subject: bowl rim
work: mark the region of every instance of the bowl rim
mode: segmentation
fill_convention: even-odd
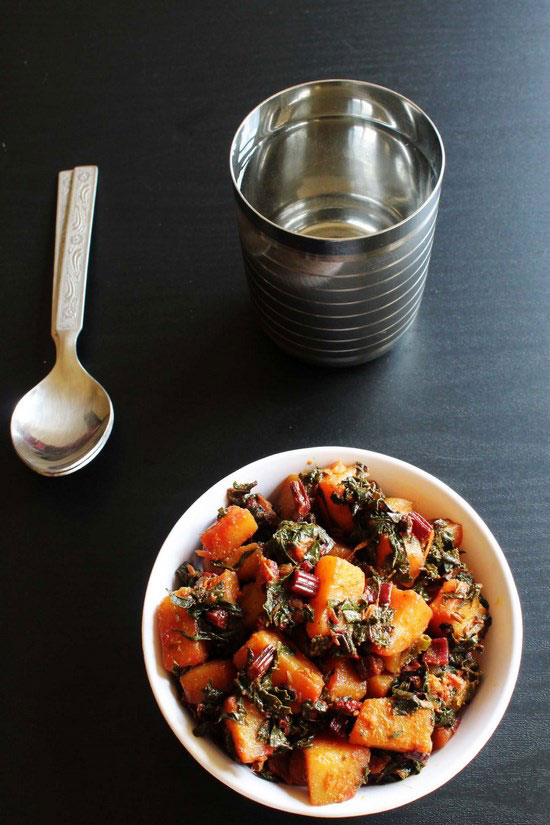
[[[484,747],[503,717],[511,698],[517,680],[522,653],[523,623],[519,596],[509,565],[499,544],[488,527],[471,505],[443,481],[414,465],[392,456],[358,447],[321,446],[295,449],[272,454],[248,463],[213,484],[182,513],[166,537],[156,557],[147,583],[142,614],[142,647],[146,671],[151,689],[160,710],[170,728],[191,756],[214,777],[237,793],[262,805],[284,812],[319,818],[344,818],[370,815],[396,809],[425,796],[441,787],[466,767]],[[340,452],[342,460],[357,461],[360,453],[366,465],[371,460],[388,461],[390,465],[418,475],[419,479],[433,483],[470,516],[478,529],[490,544],[499,561],[511,607],[511,630],[509,665],[503,682],[491,710],[487,715],[480,735],[465,748],[461,758],[449,763],[431,780],[417,787],[410,797],[388,805],[383,804],[366,811],[347,811],[348,804],[357,799],[357,795],[346,802],[324,806],[312,806],[289,795],[288,802],[282,805],[272,801],[261,794],[240,786],[224,769],[210,763],[206,749],[192,736],[188,739],[177,730],[157,688],[156,656],[155,639],[156,623],[154,619],[158,602],[158,589],[152,593],[158,567],[162,567],[162,557],[187,518],[201,508],[203,502],[219,487],[230,486],[239,475],[243,477],[259,464],[304,456],[304,467],[312,454],[322,461],[323,454],[332,455]],[[160,678],[171,679],[167,672]]]

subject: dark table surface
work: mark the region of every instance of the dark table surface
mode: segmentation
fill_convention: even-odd
[[[461,774],[428,798],[371,820],[383,823],[548,822],[549,655],[548,582],[549,370],[549,63],[550,7],[548,2],[252,2],[9,2],[4,5],[1,44],[0,224],[2,235],[2,464],[4,477],[2,578],[5,745],[6,823],[145,823],[176,819],[196,823],[240,823],[253,816],[275,825],[291,818],[250,803],[216,782],[188,756],[160,716],[146,680],[140,649],[140,612],[149,569],[168,530],[190,503],[213,482],[257,457],[300,446],[339,444],[371,448],[415,463],[451,485],[476,507],[501,542],[517,582],[525,616],[525,645],[520,677],[511,705],[489,744]],[[445,140],[448,163],[428,284],[418,320],[392,353],[364,367],[331,371],[305,366],[282,354],[261,332],[245,290],[226,159],[231,136],[243,115],[261,99],[290,84],[321,77],[356,77],[390,86],[418,102],[433,117]],[[100,169],[81,359],[112,395],[117,417],[111,438],[99,457],[78,474],[52,481],[31,473],[15,456],[7,437],[13,404],[52,364],[49,318],[57,171],[90,162]]]

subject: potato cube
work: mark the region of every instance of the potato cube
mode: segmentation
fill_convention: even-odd
[[[249,649],[255,657],[269,645],[273,645],[279,652],[276,664],[271,673],[273,685],[293,688],[296,694],[296,703],[298,707],[306,699],[313,701],[319,699],[324,686],[323,676],[312,662],[308,659],[287,639],[278,633],[265,630],[260,630],[253,634],[250,638],[235,654],[233,659],[236,669],[241,670],[246,666]]]
[[[431,537],[423,548],[419,540],[412,534],[403,539],[408,562],[408,572],[404,577],[403,586],[411,586],[423,567],[428,550],[433,540],[433,530]],[[379,540],[377,552],[377,566],[381,569],[383,569],[387,559],[392,553],[391,543],[385,534],[381,534]]]
[[[231,568],[235,568],[240,582],[252,581],[255,577],[257,572],[259,559],[262,555],[261,546],[255,542],[250,544],[237,547],[227,553],[222,562],[224,566]],[[207,558],[203,558],[203,570],[206,572],[218,572],[219,568],[213,561]]]
[[[400,513],[407,514],[413,510],[413,504],[410,500],[394,497],[386,497],[385,501],[392,511]]]
[[[351,745],[345,742],[319,737],[314,740],[311,747],[303,750],[306,768],[307,783],[310,803],[314,805],[325,805],[335,803],[339,803],[352,798],[364,782],[366,769],[370,759],[370,750],[365,747]]]
[[[227,509],[226,513],[205,531],[200,538],[203,546],[202,550],[197,551],[197,555],[209,559],[222,560],[229,556],[234,549],[243,545],[257,530],[258,526],[252,514],[247,509],[232,505]]]
[[[432,616],[432,611],[421,596],[412,590],[401,590],[394,586],[391,592],[390,607],[395,610],[393,621],[394,626],[390,639],[390,643],[385,647],[372,646],[372,650],[379,655],[387,657],[400,652],[410,647],[425,631]]]
[[[204,690],[210,682],[211,687],[226,693],[230,692],[236,672],[231,660],[211,660],[205,663],[193,667],[179,678],[181,683],[186,701],[190,704],[197,705],[204,701]]]
[[[445,705],[449,706],[452,710],[457,711],[462,707],[469,697],[470,687],[468,680],[463,678],[462,674],[446,671],[440,678],[430,673],[428,677],[430,688],[430,692],[441,699]]]
[[[432,737],[433,750],[439,750],[445,746],[452,737],[456,731],[457,723],[451,727],[443,727],[439,726],[435,727]]]
[[[258,571],[259,563],[263,555],[260,544],[252,543],[247,545],[242,546],[239,550],[241,554],[239,558],[239,565],[236,571],[240,582],[245,582],[254,580]],[[241,561],[242,557],[247,554],[245,558]]]
[[[217,576],[208,577],[201,580],[201,584],[207,590],[212,592],[212,596],[214,600],[220,598],[229,603],[236,604],[240,594],[239,584],[237,574],[233,571],[225,570]]]
[[[177,606],[172,603],[168,595],[159,605],[157,609],[157,620],[162,648],[163,662],[166,669],[171,672],[174,666],[183,667],[200,664],[208,659],[208,649],[205,641],[194,641],[185,637],[197,635],[198,625],[186,609]],[[191,592],[190,588],[183,587],[176,591],[176,596],[185,597]]]
[[[403,659],[406,654],[404,651],[389,655],[385,655],[383,660],[384,664],[384,669],[390,674],[394,675],[399,673],[401,669],[403,663]]]
[[[380,674],[368,678],[367,683],[367,693],[370,698],[379,698],[387,696],[390,690],[393,681],[395,677],[391,674]]]
[[[245,627],[251,629],[255,627],[257,621],[263,614],[263,608],[266,598],[265,587],[260,583],[255,581],[246,584],[243,586],[240,599],[239,604],[243,612],[243,622]]]
[[[364,701],[349,738],[350,743],[363,745],[369,747],[401,752],[416,751],[423,753],[430,753],[432,748],[431,736],[434,728],[434,715],[433,710],[426,708],[419,708],[408,714],[404,715],[398,714],[395,710],[394,700],[388,698],[369,698]]]
[[[233,719],[225,719],[226,728],[231,736],[237,757],[242,762],[246,764],[257,763],[263,763],[273,752],[273,748],[257,739],[258,732],[266,718],[264,714],[256,708],[254,704],[247,699],[243,699],[244,717],[242,721],[237,721]],[[225,701],[223,708],[224,713],[239,713],[239,705],[237,700],[234,696],[230,696]]]
[[[300,521],[306,517],[311,509],[311,502],[304,486],[298,474],[291,474],[285,479],[280,488],[277,501],[279,511],[283,520],[289,520],[295,522]]]
[[[481,603],[477,594],[472,598],[468,598],[469,583],[458,580],[452,579],[445,582],[430,605],[433,613],[429,626],[430,632],[435,636],[441,636],[445,631],[444,625],[450,625],[454,637],[458,640],[468,639],[483,630],[487,620],[488,611]]]
[[[308,635],[312,638],[319,635],[330,635],[330,628],[328,617],[328,604],[329,600],[341,601],[347,599],[356,600],[362,596],[365,586],[365,577],[363,571],[358,567],[343,559],[328,555],[322,557],[315,568],[315,573],[320,581],[318,593],[310,602],[314,612],[314,618],[312,622],[308,622],[306,628]]]
[[[463,536],[463,529],[461,524],[452,521],[448,519],[443,519],[446,531],[450,533],[453,539],[454,544],[456,548],[459,548],[462,542]]]
[[[332,501],[332,495],[341,496],[344,491],[343,480],[356,475],[356,466],[347,466],[340,462],[336,462],[324,470],[323,476],[319,482],[316,503],[321,512],[330,524],[348,534],[354,530],[354,524],[351,512],[348,505],[342,505]]]
[[[342,698],[350,698],[355,700],[359,700],[364,698],[367,692],[367,685],[366,681],[361,679],[352,663],[350,659],[336,657],[326,664],[330,675],[327,681],[327,689],[328,697],[331,701]]]

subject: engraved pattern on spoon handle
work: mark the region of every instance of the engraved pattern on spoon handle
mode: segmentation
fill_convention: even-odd
[[[68,208],[68,204],[71,187],[73,170],[67,170],[59,172],[58,179],[58,187],[56,217],[54,256],[53,277],[52,302],[52,334],[55,334],[56,328],[56,317],[57,299],[59,275],[60,251],[64,242],[64,238],[66,233],[66,220]]]
[[[53,315],[54,319],[54,332],[72,331],[78,333],[82,327],[87,271],[98,171],[96,166],[76,167],[73,171],[65,228],[59,247],[58,283],[54,295]]]

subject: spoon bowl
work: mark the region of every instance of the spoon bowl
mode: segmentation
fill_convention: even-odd
[[[83,367],[77,356],[76,343],[82,324],[87,268],[97,177],[97,167],[79,167],[71,172],[62,172],[59,177],[52,314],[52,333],[57,349],[56,363],[48,375],[19,401],[12,415],[11,436],[15,450],[24,463],[40,474],[50,476],[65,475],[81,468],[95,457],[107,440],[112,429],[114,416],[112,403],[106,391]]]
[[[113,407],[107,392],[82,366],[79,361],[57,360],[51,372],[19,401],[12,416],[11,435],[15,449],[22,460],[31,468],[44,475],[65,475],[79,469],[93,459],[109,437],[113,424]]]

